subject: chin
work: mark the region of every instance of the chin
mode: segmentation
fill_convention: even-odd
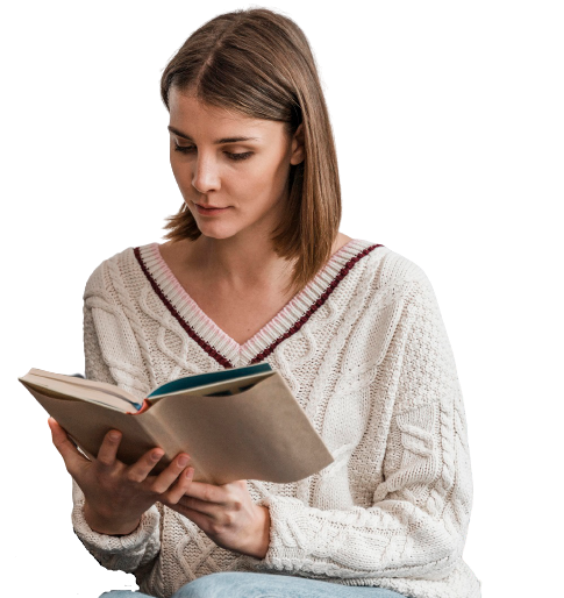
[[[227,239],[232,237],[236,235],[238,231],[231,228],[230,227],[212,226],[205,224],[201,226],[198,222],[198,228],[202,236],[219,240]]]

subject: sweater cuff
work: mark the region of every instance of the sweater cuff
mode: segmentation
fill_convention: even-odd
[[[254,570],[276,570],[281,571],[294,569],[296,562],[307,560],[308,543],[306,538],[301,538],[290,532],[291,522],[303,507],[303,502],[296,498],[275,496],[267,496],[256,504],[269,508],[271,522],[270,533],[270,543],[265,557],[261,560],[253,559],[248,563]]]
[[[87,548],[92,552],[101,552],[118,555],[136,552],[148,544],[159,544],[159,526],[160,514],[155,504],[142,515],[140,523],[132,533],[121,536],[115,536],[98,533],[90,528],[84,516],[84,501],[78,501],[74,506],[72,513],[72,521],[75,533]]]

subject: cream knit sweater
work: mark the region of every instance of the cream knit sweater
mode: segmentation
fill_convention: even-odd
[[[83,518],[83,493],[74,485],[73,524],[78,537],[103,566],[135,573],[142,591],[165,598],[189,580],[217,571],[240,570],[283,572],[345,584],[379,586],[416,598],[474,598],[480,596],[479,583],[462,558],[471,505],[472,488],[464,410],[453,358],[432,288],[420,268],[389,249],[356,239],[339,250],[320,273],[265,327],[242,346],[229,337],[206,316],[183,289],[161,258],[157,243],[125,251],[102,263],[91,276],[85,289],[85,349],[87,378],[114,383],[142,398],[157,385],[182,376],[266,360],[282,374],[336,460],[326,470],[294,484],[248,482],[254,500],[269,507],[272,522],[270,548],[262,561],[217,547],[192,522],[158,503],[145,513],[137,530],[123,537],[104,536],[91,530]]]

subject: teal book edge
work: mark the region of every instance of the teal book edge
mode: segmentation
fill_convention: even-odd
[[[248,366],[195,375],[182,378],[166,383],[152,391],[147,398],[151,398],[200,386],[233,380],[244,377],[267,372],[272,371],[271,366],[267,363],[261,363]]]

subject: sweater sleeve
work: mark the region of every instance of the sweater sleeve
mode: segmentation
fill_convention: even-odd
[[[460,563],[469,517],[472,491],[463,406],[454,361],[433,291],[425,275],[421,274],[405,286],[401,312],[384,359],[378,367],[384,369],[385,388],[371,387],[371,396],[386,396],[389,406],[388,430],[380,483],[373,488],[372,503],[369,507],[354,507],[348,510],[322,510],[310,507],[294,497],[270,496],[261,502],[269,507],[271,516],[271,539],[269,549],[264,559],[253,564],[254,569],[284,571],[292,574],[350,579],[349,583],[362,583],[361,578],[413,578],[442,579]]]
[[[122,536],[111,536],[97,533],[91,529],[84,517],[84,496],[78,485],[73,481],[73,504],[72,520],[75,533],[88,550],[101,565],[110,570],[118,570],[133,573],[151,561],[157,556],[160,547],[159,532],[159,524],[160,514],[155,504],[143,514],[140,524],[133,533]]]
[[[155,504],[143,514],[140,524],[136,530],[130,534],[122,536],[113,536],[97,533],[90,528],[84,517],[84,494],[73,479],[73,505],[72,519],[74,531],[80,540],[101,565],[109,569],[134,572],[154,559],[160,550],[160,541],[159,526],[161,514]],[[84,308],[84,340],[86,375],[87,379],[116,384],[116,381],[103,357],[91,307],[86,302]],[[98,309],[103,309],[104,302],[97,296]],[[87,288],[92,283],[92,278]]]

